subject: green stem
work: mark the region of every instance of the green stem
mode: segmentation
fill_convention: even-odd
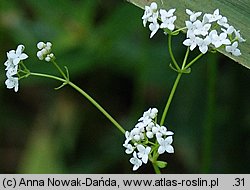
[[[168,45],[170,56],[177,70],[180,70],[179,65],[177,63],[172,51],[172,44],[171,46],[172,42],[171,44],[172,40],[172,35],[169,34],[168,37]]]
[[[73,83],[69,81],[68,84],[76,90],[91,102],[98,110],[106,116],[106,118],[110,120],[116,127],[118,129],[124,134],[125,134],[125,130],[124,129],[110,114],[102,107],[90,96],[84,91]]]
[[[161,125],[163,125],[170,105],[176,90],[179,82],[182,75],[182,74],[183,73],[179,72],[176,79],[174,84],[173,86],[170,94],[166,105],[161,119],[160,124]]]
[[[64,78],[70,80],[68,78],[61,69],[58,65],[54,60],[51,61],[53,64]]]
[[[66,82],[66,80],[62,78],[51,75],[39,73],[30,72],[29,75],[42,77],[49,78],[63,82]]]
[[[157,160],[159,156],[158,152],[154,150],[153,152],[153,156],[151,161],[155,172],[157,174],[161,174],[161,173],[160,169],[156,163]]]
[[[109,113],[99,104],[90,96],[84,91],[76,85],[68,80],[69,79],[62,79],[62,78],[51,75],[39,73],[35,73],[31,72],[28,74],[35,76],[44,77],[54,79],[60,81],[69,85],[81,94],[93,104],[101,113],[105,115],[105,117],[111,121],[115,126],[118,129],[124,134],[125,134],[125,130],[124,129]]]
[[[154,170],[156,174],[161,174],[161,172],[159,168],[156,163],[152,163],[153,165]]]
[[[202,54],[200,54],[189,63],[183,68],[186,69],[188,68],[200,58],[205,54],[200,53]]]
[[[182,71],[185,67],[187,60],[190,50],[190,49],[188,46],[186,52],[183,62],[181,70],[182,68]]]

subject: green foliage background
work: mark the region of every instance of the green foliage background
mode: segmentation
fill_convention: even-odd
[[[13,1],[0,1],[0,61],[4,63],[6,59],[6,52],[22,43],[26,46],[26,51],[29,55],[29,59],[25,62],[31,70],[54,74],[54,68],[47,63],[39,62],[36,57],[36,42],[41,41],[51,41],[58,64],[67,66],[71,75],[71,80],[88,92],[99,102],[128,130],[132,128],[142,113],[150,107],[157,107],[161,114],[175,78],[177,74],[168,67],[170,59],[167,50],[167,38],[159,32],[153,39],[149,39],[149,30],[143,27],[141,22],[142,10],[125,1],[109,0],[86,0],[82,1],[72,0],[37,1],[33,0]],[[5,78],[4,65],[0,64],[0,71],[0,133],[0,173],[132,173],[129,156],[125,154],[122,145],[124,139],[122,134],[80,95],[68,87],[62,89],[58,91],[52,89],[60,84],[49,79],[29,78],[21,81],[18,94],[11,90],[7,90],[4,84]],[[250,79],[249,70],[239,65],[224,56],[209,53],[192,67],[192,73],[183,77],[173,100],[167,120],[167,127],[175,132],[174,140],[175,154],[161,157],[169,163],[163,173],[249,173],[250,169],[249,159],[250,155],[250,120],[249,83]],[[186,49],[182,44],[185,34],[174,38],[174,50],[179,59],[183,57]],[[152,173],[154,169],[149,165],[140,169],[137,173]]]

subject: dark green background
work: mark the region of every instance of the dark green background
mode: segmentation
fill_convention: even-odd
[[[122,125],[126,130],[130,130],[144,111],[151,107],[157,107],[161,115],[174,80],[177,74],[168,67],[170,60],[167,49],[167,37],[160,32],[155,35],[153,39],[149,39],[150,31],[142,26],[142,10],[125,1],[109,0],[104,1],[98,0],[64,0],[38,1],[34,0],[12,1],[0,1],[0,58],[3,64],[6,59],[6,52],[16,48],[18,44],[24,43],[29,59],[24,62],[31,71],[57,74],[52,66],[48,63],[39,61],[36,57],[36,42],[41,41],[51,41],[53,45],[53,50],[60,65],[68,67],[72,81],[81,87],[105,107]],[[128,160],[130,156],[125,154],[122,146],[124,139],[123,135],[88,102],[79,94],[67,86],[57,92],[53,89],[61,84],[50,79],[30,77],[20,82],[20,89],[18,93],[5,88],[5,67],[1,63],[0,68],[0,137],[0,173],[132,173],[132,167]],[[169,165],[163,172],[168,173],[249,173],[250,169],[249,159],[250,153],[250,104],[249,100],[250,88],[250,77],[249,70],[221,55],[210,53],[193,65],[191,74],[183,76],[171,106],[166,122],[166,126],[175,132],[174,139],[175,154],[166,154],[160,158],[167,161]],[[181,44],[186,35],[181,34],[173,39],[173,48],[178,60],[182,60],[185,53],[185,47]],[[136,173],[153,173],[153,167],[149,164],[140,168]],[[195,50],[193,54],[199,53]]]

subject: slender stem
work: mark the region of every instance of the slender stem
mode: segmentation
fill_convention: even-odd
[[[161,125],[163,125],[168,111],[170,105],[174,95],[179,82],[182,75],[181,71],[180,73],[178,73],[177,77],[173,86],[170,94],[166,105],[161,119],[160,124]]]
[[[54,79],[62,82],[66,82],[66,80],[62,78],[47,74],[39,73],[30,72],[29,75],[43,77]]]
[[[69,81],[67,80],[69,79],[62,79],[62,78],[51,75],[39,73],[30,72],[29,74],[35,76],[44,77],[54,79],[60,81],[69,85],[81,94],[91,102],[100,112],[106,116],[106,118],[110,120],[115,126],[118,129],[124,134],[125,134],[125,130],[124,129],[109,113],[102,107],[90,96],[84,91],[79,87],[73,83]]]
[[[159,155],[157,151],[153,151],[152,163],[154,170],[156,174],[161,174],[161,173],[160,169],[156,163],[157,159],[158,159]]]
[[[67,79],[66,75],[64,73],[58,65],[53,59],[52,61],[51,61],[60,73],[65,79]]]
[[[190,51],[189,52],[190,48],[188,47],[187,46],[186,54],[185,55],[181,69],[184,69],[187,61],[188,56]]]
[[[107,112],[104,108],[99,105],[101,104],[99,104],[90,96],[84,91],[83,90],[73,83],[69,81],[68,84],[76,90],[91,102],[98,110],[106,116],[106,118],[108,118],[116,127],[118,129],[124,134],[125,134],[125,131],[123,127],[108,113]]]
[[[169,34],[168,37],[168,45],[170,56],[177,70],[180,70],[178,63],[177,63],[172,51],[172,44],[171,46],[172,42],[171,44],[172,40],[172,35]]]
[[[186,29],[188,27],[182,27],[184,28],[180,28],[172,32],[172,35],[176,35],[181,31]]]
[[[183,68],[186,69],[188,68],[200,58],[205,54],[200,53],[202,54],[200,54],[189,63]]]
[[[156,174],[161,174],[161,172],[159,168],[156,163],[152,163],[154,170]]]

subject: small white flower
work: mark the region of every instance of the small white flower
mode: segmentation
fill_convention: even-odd
[[[162,22],[165,22],[163,21],[169,18],[172,17],[176,9],[170,9],[169,11],[162,9],[160,9],[160,13]]]
[[[146,136],[150,139],[154,137],[154,133],[150,131],[147,131],[146,134]]]
[[[221,28],[221,29],[224,33],[228,34],[228,35],[233,33],[235,30],[233,26],[229,26],[227,29]]]
[[[6,85],[8,89],[10,89],[14,88],[14,91],[17,92],[18,90],[19,83],[18,82],[18,77],[11,77],[7,78],[7,80],[5,82]]]
[[[43,55],[42,51],[38,51],[37,54],[37,58],[38,56],[39,60],[43,60],[44,58],[44,53]]]
[[[133,153],[133,152],[135,148],[136,147],[134,147],[130,144],[123,144],[123,146],[127,149],[125,150],[126,154],[130,154]]]
[[[172,145],[170,144],[174,141],[173,140],[172,136],[170,136],[164,139],[162,138],[158,138],[157,140],[160,146],[159,145],[158,152],[159,154],[163,154],[165,151],[169,153],[174,153],[174,149]]]
[[[151,118],[147,116],[145,116],[141,117],[138,121],[139,121],[141,122],[137,124],[136,127],[140,128],[143,127],[147,126],[148,124],[152,122],[152,119]]]
[[[160,27],[161,26],[157,23],[159,22],[153,22],[149,24],[149,28],[151,32],[150,37],[151,38],[154,36]]]
[[[143,145],[139,144],[138,146],[137,144],[137,150],[139,151],[137,155],[138,155],[138,158],[141,158],[142,162],[146,164],[148,161],[148,156],[151,150],[151,148],[150,147],[146,147],[146,149]]]
[[[226,48],[225,48],[227,52],[231,53],[235,56],[240,56],[241,54],[240,50],[236,47],[238,47],[238,42],[237,41],[235,42],[230,46],[226,46]]]
[[[219,25],[224,27],[227,28],[229,27],[229,24],[227,22],[227,18],[223,16],[222,18],[217,21],[217,22]]]
[[[38,42],[37,44],[37,48],[41,50],[42,49],[46,47],[46,44],[43,42]]]
[[[211,24],[207,23],[207,24],[202,23],[200,20],[198,20],[193,23],[193,24],[195,27],[194,31],[193,31],[195,35],[200,35],[205,36],[207,35],[210,28],[211,28]]]
[[[11,62],[15,65],[18,65],[20,61],[28,58],[28,55],[24,53],[23,52],[25,48],[24,45],[18,45],[17,49],[15,50],[17,51],[13,50],[9,51],[7,54],[8,60],[13,61]]]
[[[152,122],[150,123],[146,126],[146,130],[149,131],[151,131],[153,126],[155,126],[155,124],[156,123]]]
[[[211,42],[215,47],[216,48],[220,47],[222,45],[227,45],[231,44],[230,40],[228,39],[227,38],[227,34],[225,33],[224,32],[219,35],[218,35],[216,30],[212,30],[209,34],[209,36],[211,40]]]
[[[185,22],[187,29],[187,37],[189,38],[194,36],[194,31],[196,28],[196,27],[193,23],[189,21],[185,21]]]
[[[200,49],[201,53],[205,54],[208,50],[208,47],[211,42],[211,40],[209,36],[208,36],[204,39],[197,37],[196,40],[198,47],[199,45],[199,51]]]
[[[129,131],[126,131],[125,133],[125,137],[126,139],[124,143],[124,144],[128,144],[132,139],[132,138]]]
[[[161,23],[160,28],[166,28],[170,30],[171,31],[173,31],[175,27],[174,23],[177,17],[175,16],[173,16],[167,19],[163,19],[165,20]]]
[[[154,118],[156,117],[158,112],[157,108],[149,108],[148,110],[143,113],[143,117],[148,117],[152,119],[156,119]]]
[[[155,2],[152,2],[150,6],[145,6],[144,16],[143,14],[142,18],[144,27],[146,27],[146,23],[148,22],[152,22],[156,20],[155,19],[157,20],[158,16],[157,5]]]
[[[214,14],[205,14],[204,17],[206,17],[210,23],[213,22],[220,20],[222,17],[219,13],[219,9],[217,9],[212,13]]]
[[[190,21],[192,22],[196,21],[198,17],[203,13],[201,12],[194,12],[188,9],[186,9],[186,13],[190,16]]]
[[[18,69],[18,65],[13,65],[13,67],[9,67],[6,73],[7,78],[9,78],[17,74]]]
[[[190,49],[192,52],[193,48],[194,50],[197,45],[196,39],[195,35],[190,36],[188,39],[187,39],[183,41],[183,44],[187,46],[190,46]]]
[[[133,167],[133,171],[137,170],[142,164],[142,161],[141,160],[137,158],[137,153],[135,152],[134,151],[133,156],[130,160],[130,163],[134,165]]]
[[[152,127],[152,132],[155,134],[160,131],[160,125],[156,124],[156,125]]]
[[[163,135],[169,136],[175,134],[171,131],[168,131],[166,127],[165,126],[161,126],[159,132]]]
[[[240,34],[240,30],[236,31],[238,30],[234,30],[235,35],[238,41],[241,42],[245,42],[246,40],[242,38],[242,36]]]

